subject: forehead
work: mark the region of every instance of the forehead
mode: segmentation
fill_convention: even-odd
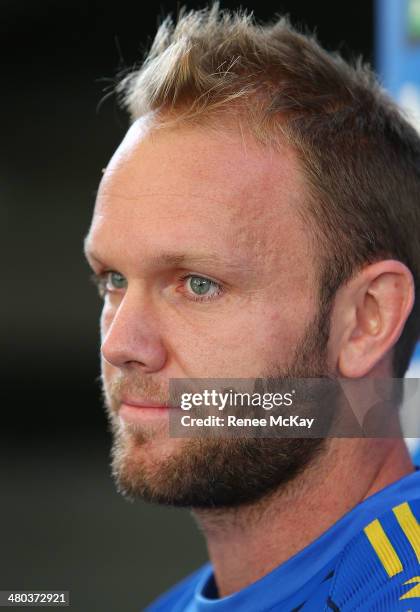
[[[108,165],[99,189],[89,241],[108,243],[106,248],[145,249],[153,256],[158,256],[160,251],[182,246],[209,248],[212,252],[229,251],[231,255],[243,255],[255,261],[262,256],[273,257],[282,252],[286,257],[294,252],[307,252],[308,240],[298,212],[304,201],[304,188],[302,176],[292,150],[286,146],[275,151],[258,143],[241,129],[215,130],[208,127],[187,126],[157,129],[153,119],[148,117],[135,121]]]

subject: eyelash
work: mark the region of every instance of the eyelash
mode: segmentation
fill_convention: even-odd
[[[205,296],[200,297],[198,296],[194,297],[190,296],[186,299],[196,302],[202,302],[214,300],[224,292],[224,287],[219,283],[207,277],[196,274],[190,274],[183,275],[177,278],[177,282],[185,282],[187,279],[196,277],[210,281],[212,285],[217,287],[217,291],[215,295],[207,297]],[[101,298],[104,298],[109,291],[106,287],[108,280],[108,275],[112,272],[116,272],[113,270],[109,270],[101,273],[93,273],[91,276],[91,280],[97,288],[98,291]]]

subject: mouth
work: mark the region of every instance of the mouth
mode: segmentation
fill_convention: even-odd
[[[118,414],[118,415],[123,422],[136,424],[148,421],[160,420],[164,418],[168,419],[169,412],[172,408],[166,404],[145,399],[137,399],[122,397]]]
[[[143,408],[152,409],[169,408],[169,405],[165,403],[146,399],[141,399],[143,398],[137,399],[131,398],[127,396],[123,396],[121,399],[121,406],[128,406],[141,409]]]

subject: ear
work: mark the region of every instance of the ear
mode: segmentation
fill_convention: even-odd
[[[399,338],[413,306],[415,294],[413,276],[409,269],[401,262],[394,260],[384,260],[367,266],[359,272],[345,285],[337,291],[331,317],[331,337],[337,370],[340,376],[348,378],[359,378],[369,373],[384,357],[392,348]]]

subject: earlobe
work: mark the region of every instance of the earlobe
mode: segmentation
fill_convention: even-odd
[[[414,284],[411,272],[403,263],[393,260],[387,260],[366,266],[348,285],[340,299],[348,300],[344,307],[349,312],[347,328],[342,335],[342,341],[338,357],[338,369],[341,376],[349,378],[357,378],[367,375],[387,354],[398,340],[413,306],[414,300]]]

